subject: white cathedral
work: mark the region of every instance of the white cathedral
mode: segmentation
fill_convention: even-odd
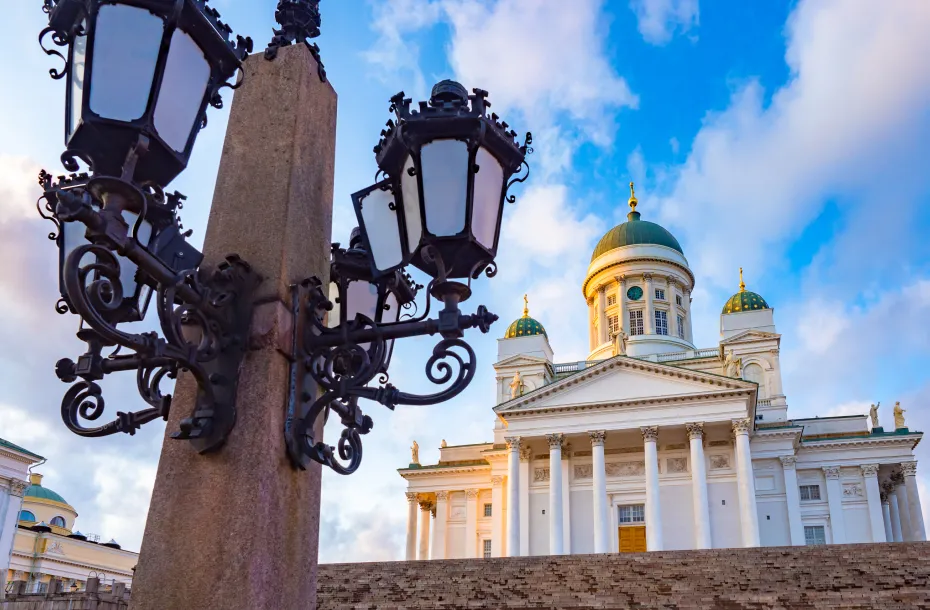
[[[439,464],[420,464],[416,444],[411,465],[398,471],[407,482],[408,513],[406,555],[407,560],[652,551],[659,550],[926,540],[913,451],[923,435],[906,427],[902,408],[895,404],[893,430],[879,426],[877,406],[867,415],[792,419],[783,390],[774,311],[760,295],[746,290],[740,273],[740,289],[721,308],[719,346],[699,349],[692,343],[691,296],[695,279],[677,239],[663,227],[641,219],[632,195],[628,221],[608,231],[596,246],[581,290],[589,306],[590,355],[582,362],[556,363],[544,326],[524,312],[499,340],[496,370],[497,391],[493,442],[441,447]]]

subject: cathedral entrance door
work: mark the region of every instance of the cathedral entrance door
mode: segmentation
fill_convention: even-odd
[[[646,538],[646,526],[622,526],[618,528],[619,530],[619,553],[639,553],[647,551]]]

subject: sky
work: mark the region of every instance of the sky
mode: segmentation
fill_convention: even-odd
[[[900,400],[912,429],[930,429],[930,239],[930,70],[930,4],[921,0],[874,2],[819,0],[748,2],[740,0],[322,0],[322,56],[339,97],[333,239],[345,242],[355,222],[349,195],[372,182],[376,169],[372,148],[388,115],[389,97],[402,90],[415,99],[426,99],[432,84],[447,77],[488,90],[495,110],[519,132],[534,132],[531,177],[505,212],[496,278],[478,280],[465,312],[483,304],[502,318],[487,336],[473,330],[466,337],[478,354],[478,374],[469,388],[452,402],[428,407],[366,408],[375,420],[360,471],[348,477],[324,473],[319,557],[322,562],[402,559],[405,533],[405,484],[395,471],[409,462],[409,447],[416,438],[422,463],[436,463],[439,445],[484,442],[492,438],[496,341],[522,310],[522,294],[528,293],[531,314],[545,325],[558,362],[581,360],[587,355],[587,310],[580,288],[595,243],[627,214],[628,183],[635,180],[642,218],[663,224],[679,239],[697,280],[693,294],[694,336],[699,348],[719,342],[719,309],[738,286],[738,267],[744,267],[746,283],[774,308],[790,417],[866,414],[870,403],[882,401],[882,424],[892,426],[890,407]],[[58,411],[66,386],[54,378],[54,362],[80,354],[73,317],[56,315],[56,251],[46,235],[53,227],[35,215],[37,169],[61,172],[64,88],[47,73],[58,65],[34,42],[45,18],[38,1],[10,3],[0,51],[0,262],[0,436],[47,457],[44,484],[62,494],[80,512],[77,527],[138,550],[164,431],[163,423],[151,423],[136,435],[84,440],[65,430]],[[228,111],[211,111],[187,171],[170,185],[190,197],[182,215],[197,244],[204,234]],[[212,0],[228,24],[263,48],[270,36],[275,0]],[[431,391],[422,370],[434,342],[415,338],[397,342],[391,380],[404,391]],[[106,383],[109,411],[143,408],[131,378]],[[928,466],[919,468],[925,513],[930,505]],[[922,443],[917,458],[930,465],[930,450]]]

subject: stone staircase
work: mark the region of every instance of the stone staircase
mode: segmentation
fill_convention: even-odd
[[[621,555],[587,555],[496,559],[338,564],[320,565],[318,577],[318,606],[320,610],[376,609],[561,609],[565,608],[742,610],[747,609],[930,609],[930,543],[901,543],[662,552]]]

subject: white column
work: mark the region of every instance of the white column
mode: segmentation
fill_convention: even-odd
[[[448,491],[436,491],[435,520],[432,543],[431,559],[446,559],[446,547],[448,504]]]
[[[686,423],[686,429],[689,437],[690,449],[693,510],[695,541],[695,549],[708,549],[713,547],[712,542],[709,509],[705,459],[703,445],[703,422],[699,423]]]
[[[647,273],[643,275],[644,281],[645,302],[646,306],[645,315],[646,319],[644,323],[644,334],[655,334],[654,305],[654,288],[652,275]]]
[[[564,554],[571,554],[571,525],[570,502],[570,487],[572,463],[571,456],[571,448],[569,443],[564,443],[562,451],[562,508],[563,550]]]
[[[606,487],[606,479],[604,446],[606,435],[604,430],[589,432],[592,445],[592,459],[593,483],[592,487],[593,503],[594,553],[606,553],[610,551],[609,542],[609,537],[610,528]]]
[[[759,524],[756,503],[753,471],[749,439],[749,432],[753,424],[748,418],[731,420],[731,424],[736,443],[737,474],[742,537],[742,543],[744,547],[760,547]]]
[[[894,493],[897,500],[898,512],[901,530],[901,537],[903,542],[913,541],[910,519],[908,496],[902,473],[899,472],[894,475],[895,489]]]
[[[562,508],[562,446],[564,439],[563,435],[558,433],[546,435],[550,451],[549,508],[548,518],[549,526],[549,537],[550,555],[560,555],[564,553],[563,515]]]
[[[603,285],[597,288],[598,298],[598,345],[602,345],[609,340],[608,333],[608,328],[606,310],[606,286]]]
[[[878,464],[865,464],[860,466],[864,480],[870,520],[870,524],[873,542],[886,542],[884,518],[882,512],[881,494],[878,482]]]
[[[499,475],[491,476],[492,492],[492,544],[491,553],[492,557],[502,557],[503,537],[503,515],[504,477]]]
[[[505,437],[508,449],[508,486],[507,537],[506,553],[508,557],[520,556],[520,532],[519,465],[520,437]]]
[[[917,461],[906,462],[901,464],[902,471],[904,475],[905,487],[907,491],[910,527],[913,541],[926,541],[926,535],[918,487],[916,479],[916,473]]]
[[[884,491],[881,493],[882,505],[883,523],[885,531],[886,540],[889,542],[894,542],[894,537],[890,514],[890,504],[887,496]]]
[[[417,514],[418,502],[417,493],[413,492],[405,492],[408,503],[408,517],[407,526],[406,553],[405,557],[408,561],[417,559]]]
[[[840,479],[840,466],[825,466],[823,469],[826,479],[826,488],[833,540],[833,544],[842,544],[846,543],[845,521],[842,506],[842,498],[843,494],[842,485]]]
[[[894,482],[888,481],[883,485],[889,504],[892,532],[892,536],[891,540],[895,542],[902,542],[903,540],[897,494],[895,492],[896,488]]]
[[[630,333],[630,330],[626,304],[626,295],[627,289],[625,276],[622,275],[615,278],[618,283],[617,292],[618,316],[618,325],[628,337]]]
[[[478,550],[477,525],[478,511],[478,503],[479,489],[465,489],[466,497],[466,515],[465,538],[465,558],[475,558],[479,557]]]
[[[430,523],[432,504],[430,500],[419,500],[420,512],[420,523],[419,560],[425,560],[429,559]]]
[[[800,503],[799,490],[796,469],[796,456],[779,456],[783,467],[791,544],[797,546],[804,546],[806,543],[800,509]]]
[[[589,348],[592,352],[597,346],[597,339],[595,327],[595,310],[594,299],[592,298],[587,301],[589,309]]]
[[[529,486],[530,486],[532,462],[532,452],[529,447],[521,445],[519,473],[520,478],[519,485],[520,502],[519,506],[520,514],[520,547],[519,552],[515,555],[524,556],[529,556]]]
[[[656,551],[663,550],[663,540],[657,450],[658,426],[640,427],[644,441],[645,463],[645,485],[646,489],[645,514],[647,545],[647,551]]]

